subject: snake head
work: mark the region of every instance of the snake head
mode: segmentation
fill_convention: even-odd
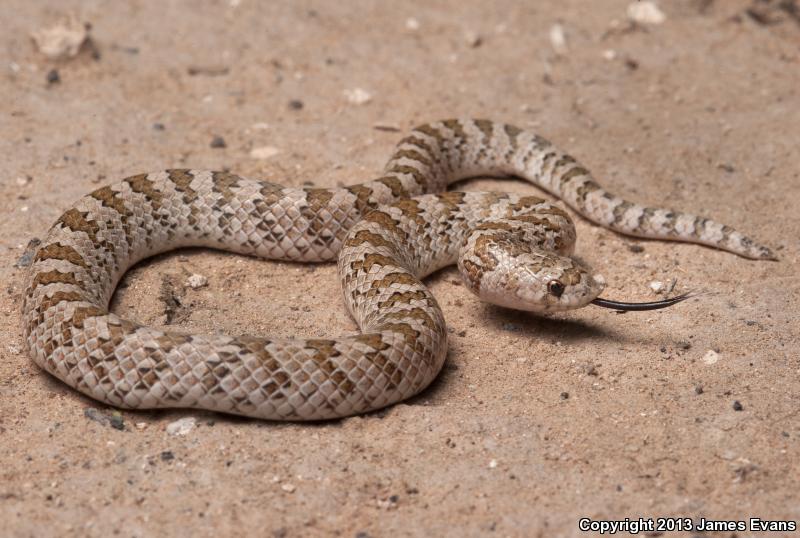
[[[590,271],[571,258],[548,250],[543,250],[524,242],[508,239],[477,242],[460,253],[459,266],[466,285],[484,301],[514,309],[541,313],[563,311],[583,307],[598,297],[605,287],[602,279],[593,277]]]

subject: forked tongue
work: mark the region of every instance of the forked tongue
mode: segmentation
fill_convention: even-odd
[[[668,307],[676,304],[695,296],[691,291],[677,296],[658,301],[637,303],[629,302],[622,302],[598,298],[594,299],[591,303],[597,306],[622,311],[643,311],[660,309]]]

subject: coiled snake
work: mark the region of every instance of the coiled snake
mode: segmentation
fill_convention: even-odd
[[[541,312],[578,308],[591,303],[623,308],[627,305],[597,298],[604,286],[570,257],[576,237],[572,221],[562,209],[537,197],[497,193],[445,192],[451,182],[474,176],[517,176],[557,196],[584,217],[622,234],[708,244],[752,259],[773,259],[771,252],[726,225],[681,212],[640,206],[606,192],[577,161],[534,133],[505,124],[483,120],[451,120],[419,126],[403,139],[379,179],[343,188],[291,188],[221,172],[172,170],[134,176],[81,198],[57,220],[36,253],[27,280],[22,317],[24,338],[36,364],[89,397],[121,408],[199,408],[268,419],[291,420],[326,419],[360,413],[386,406],[417,394],[435,378],[446,358],[447,332],[441,309],[421,278],[456,261],[467,286],[483,299],[510,308]],[[362,334],[334,339],[273,339],[251,336],[189,335],[159,330],[113,315],[106,309],[119,278],[135,263],[154,254],[186,246],[204,246],[272,259],[318,262],[336,259],[347,305]],[[681,297],[649,306],[676,303]]]

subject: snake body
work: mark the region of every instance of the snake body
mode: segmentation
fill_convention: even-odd
[[[539,312],[581,307],[599,295],[603,285],[569,257],[575,241],[575,228],[566,212],[537,197],[511,194],[444,192],[452,182],[472,176],[518,176],[559,197],[585,218],[624,234],[707,244],[752,259],[773,259],[772,252],[725,225],[681,212],[640,206],[606,192],[577,161],[534,133],[489,120],[449,120],[415,127],[401,142],[379,179],[339,189],[289,188],[224,172],[169,170],[131,177],[83,196],[57,220],[36,252],[24,292],[23,331],[30,354],[40,367],[88,396],[114,406],[135,409],[175,407],[196,408],[276,420],[328,419],[370,411],[405,399],[424,389],[440,371],[446,354],[447,332],[441,308],[420,279],[446,265],[457,263],[468,287],[482,298],[506,306]],[[117,281],[132,264],[158,253],[186,246],[204,246],[272,259],[318,262],[337,259],[346,303],[362,333],[335,339],[267,338],[249,336],[189,335],[150,328],[107,311]]]

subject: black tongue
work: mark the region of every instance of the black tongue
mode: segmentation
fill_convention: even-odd
[[[598,298],[590,303],[601,307],[623,311],[643,311],[661,309],[674,305],[694,296],[688,292],[671,298],[658,301],[637,303],[621,302]]]

